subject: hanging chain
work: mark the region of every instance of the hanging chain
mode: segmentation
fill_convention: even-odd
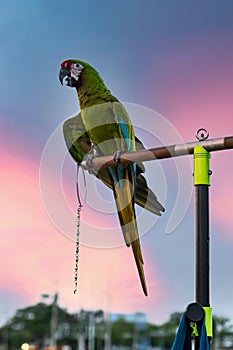
[[[80,213],[81,213],[82,204],[80,202],[77,211],[77,228],[76,243],[75,260],[74,280],[74,294],[78,293],[77,292],[78,278],[78,272],[79,254],[80,236],[80,231],[81,217]]]
[[[79,254],[80,238],[80,234],[81,216],[81,211],[82,205],[79,192],[78,179],[79,169],[80,165],[78,163],[77,167],[76,184],[76,191],[78,203],[77,216],[77,228],[76,241],[75,260],[74,280],[74,294],[78,293],[77,292],[78,280],[78,272]]]

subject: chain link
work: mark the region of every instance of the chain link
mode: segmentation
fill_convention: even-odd
[[[78,163],[77,167],[76,186],[76,191],[78,203],[77,214],[77,228],[76,241],[75,256],[75,260],[74,279],[74,294],[78,293],[77,292],[78,286],[78,270],[79,256],[80,238],[80,234],[81,216],[81,212],[82,206],[79,192],[78,181],[78,177],[79,169],[80,165]]]
[[[78,271],[79,255],[80,237],[80,230],[81,218],[81,214],[80,216],[82,206],[80,203],[77,210],[77,230],[76,243],[75,260],[74,280],[74,294],[78,293],[77,292],[78,280]]]

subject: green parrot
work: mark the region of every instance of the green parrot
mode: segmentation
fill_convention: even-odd
[[[81,111],[76,117],[68,119],[64,124],[63,128],[65,141],[71,155],[76,162],[80,164],[84,158],[89,160],[96,155],[114,155],[114,159],[118,162],[121,152],[136,151],[144,148],[141,142],[135,137],[134,130],[127,112],[122,104],[111,93],[105,85],[102,79],[96,70],[86,62],[74,59],[70,59],[62,62],[59,74],[59,78],[62,85],[64,78],[67,86],[75,88],[77,92]],[[114,197],[123,234],[126,245],[132,247],[133,252],[141,283],[144,294],[148,296],[143,266],[143,261],[135,213],[135,203],[160,216],[164,210],[163,206],[159,203],[154,193],[149,188],[145,179],[142,174],[145,170],[142,163],[134,163],[132,164],[122,165],[118,164],[116,167],[102,168],[91,171],[97,177],[106,185],[113,190]]]

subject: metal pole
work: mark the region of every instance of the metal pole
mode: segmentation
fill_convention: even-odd
[[[182,144],[172,145],[150,149],[141,150],[136,152],[122,152],[119,159],[116,161],[114,155],[91,157],[87,162],[86,158],[82,163],[82,167],[87,170],[95,168],[114,166],[121,164],[126,164],[134,162],[141,162],[161,159],[165,159],[169,158],[174,157],[186,156],[194,153],[194,148],[199,145],[203,146],[208,152],[224,150],[233,148],[233,135],[228,137],[221,138],[205,140],[207,139],[201,139],[200,142],[191,142]]]
[[[94,350],[95,346],[95,316],[93,312],[91,312],[89,313],[88,328],[88,350]]]
[[[210,168],[210,154],[203,146],[196,146],[194,149],[194,179],[196,203],[196,302],[200,304],[205,309],[209,309],[210,307],[209,262],[209,240],[210,242],[209,233],[209,195],[210,177],[211,173]],[[199,350],[199,336],[195,343],[195,349]],[[211,314],[209,311],[206,315],[206,317],[211,318]],[[213,322],[208,319],[208,325]],[[210,332],[207,328],[207,335],[210,335]]]
[[[210,306],[209,297],[209,293],[210,289],[209,284],[209,189],[207,185],[197,185],[195,190],[196,194],[196,302],[206,307]]]
[[[87,314],[86,313],[84,310],[80,310],[80,312],[78,316],[78,327],[77,332],[78,330],[78,335],[77,339],[78,343],[77,350],[85,350],[85,323]]]
[[[50,332],[51,332],[50,337],[51,338],[50,340],[51,344],[50,345],[52,348],[52,350],[56,349],[56,335],[58,320],[58,310],[57,306],[58,300],[58,293],[55,293],[54,298],[52,305],[51,315]]]

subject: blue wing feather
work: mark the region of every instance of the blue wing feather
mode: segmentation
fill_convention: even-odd
[[[127,150],[129,151],[133,151],[134,149],[133,145],[133,141],[130,137],[129,128],[128,124],[127,124],[122,120],[120,120],[119,123],[126,145]],[[113,168],[109,168],[109,170],[112,176],[115,183],[118,183],[118,181],[123,180],[125,177],[125,165],[119,165],[117,168],[117,173]],[[136,182],[136,163],[133,163],[132,166],[134,177]],[[124,189],[124,183],[125,182],[121,181],[120,186],[123,191]]]
[[[121,119],[119,123],[123,134],[126,144],[128,152],[129,151],[134,151],[134,145],[133,141],[130,137],[129,130],[129,126],[122,120]],[[134,163],[132,165],[134,177],[136,182],[136,163]]]

